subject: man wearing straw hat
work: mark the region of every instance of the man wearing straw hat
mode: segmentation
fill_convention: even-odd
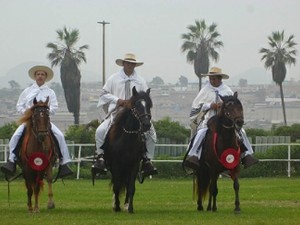
[[[137,61],[135,55],[131,53],[129,53],[124,56],[124,59],[117,59],[116,62],[117,65],[123,67],[120,71],[110,76],[100,92],[98,107],[108,107],[107,111],[109,116],[103,121],[101,123],[97,129],[95,134],[96,146],[97,159],[92,168],[93,173],[99,173],[107,171],[104,160],[104,152],[101,148],[104,143],[105,137],[109,129],[114,117],[114,109],[119,106],[124,106],[129,98],[132,96],[131,90],[135,86],[137,91],[146,91],[148,87],[145,80],[140,76],[139,76],[134,68],[143,65],[143,62]],[[142,172],[144,177],[151,175],[157,174],[157,169],[152,166],[151,159],[153,158],[156,139],[156,133],[152,123],[150,130],[145,133],[146,139],[146,143],[147,153],[144,157],[142,165]]]
[[[190,115],[192,132],[190,133],[193,138],[189,146],[189,152],[184,162],[185,166],[195,170],[199,167],[199,160],[201,156],[202,148],[202,143],[208,130],[207,126],[207,122],[211,117],[215,115],[217,111],[221,108],[222,102],[218,95],[225,96],[233,95],[233,91],[226,85],[222,81],[223,79],[227,79],[230,77],[228,75],[223,73],[221,69],[216,67],[212,67],[208,74],[201,75],[209,78],[209,82],[202,88],[192,103],[192,107]],[[246,150],[242,157],[242,163],[244,166],[246,168],[258,162],[258,160],[252,156],[253,150],[251,145],[247,137],[244,128],[241,133],[244,141],[242,145]]]
[[[45,82],[50,81],[53,77],[53,71],[49,67],[41,65],[33,66],[29,71],[29,77],[35,81],[35,83],[25,89],[21,94],[19,98],[16,106],[17,112],[23,115],[27,109],[31,108],[33,104],[33,99],[35,98],[39,101],[46,101],[46,99],[49,95],[49,111],[50,115],[54,115],[58,107],[58,104],[55,92],[46,85]],[[9,145],[9,151],[10,149],[9,157],[7,163],[1,166],[1,171],[7,174],[12,175],[16,172],[16,162],[18,153],[15,151],[18,151],[17,146],[25,128],[25,124],[21,124],[16,130],[10,140]],[[57,177],[60,178],[70,175],[73,173],[67,164],[70,160],[69,152],[65,141],[63,133],[51,122],[51,129],[54,135],[58,142],[62,157],[60,160],[60,164],[59,171]]]

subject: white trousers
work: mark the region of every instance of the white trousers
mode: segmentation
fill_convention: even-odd
[[[112,123],[113,118],[111,115],[110,117],[106,119],[100,124],[96,130],[95,134],[96,148],[96,153],[98,154],[102,154],[104,151],[101,147],[104,143],[106,135]],[[147,156],[149,159],[153,159],[154,156],[155,144],[157,140],[156,133],[153,124],[151,124],[150,130],[146,132],[145,133],[146,140]]]
[[[208,128],[203,128],[198,130],[194,139],[191,149],[188,154],[190,156],[196,156],[200,159],[202,151],[202,146],[200,146],[201,143],[205,137],[205,136],[207,132]],[[253,150],[248,138],[247,139],[246,133],[244,129],[241,129],[241,134],[243,139],[243,143],[245,146],[247,150],[243,155],[241,155],[242,158],[246,156],[247,155],[253,154]],[[190,146],[189,147],[190,149]]]
[[[58,142],[60,150],[62,155],[62,160],[61,158],[60,163],[61,165],[71,162],[70,157],[66,142],[65,141],[64,134],[52,123],[51,122],[51,127],[52,131]],[[14,162],[15,162],[17,158],[13,151],[16,147],[20,138],[21,137],[25,127],[25,124],[21,124],[16,130],[11,138],[9,142],[9,161]]]

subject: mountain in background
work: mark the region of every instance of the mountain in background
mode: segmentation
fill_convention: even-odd
[[[9,81],[13,80],[19,83],[22,88],[26,87],[33,83],[33,82],[29,77],[27,72],[32,66],[37,65],[45,65],[41,62],[25,62],[27,63],[20,64],[10,69],[7,74],[1,75],[0,88],[10,88]],[[272,78],[271,74],[268,74],[266,70],[262,68],[251,68],[242,73],[235,76],[231,76],[229,80],[225,82],[229,85],[238,85],[240,79],[246,79],[248,82],[248,84],[272,84]],[[89,71],[82,70],[81,73],[82,77],[80,82],[98,82],[100,83],[102,79],[99,71],[99,74]],[[59,67],[55,67],[53,70],[55,75],[51,82],[56,82],[61,84]]]
[[[240,79],[246,79],[250,85],[257,84],[271,84],[272,82],[272,76],[270,72],[268,73],[265,69],[261,68],[253,68],[246,70],[246,71],[235,76],[231,76],[229,80],[225,82],[228,84],[237,85],[238,85]]]
[[[27,63],[20,64],[10,69],[7,73],[3,75],[2,73],[0,76],[1,80],[0,81],[0,88],[10,88],[9,81],[13,80],[20,84],[21,88],[24,88],[28,86],[34,82],[30,79],[28,75],[28,71],[32,66],[39,65],[45,65],[45,63],[41,62],[25,62]],[[81,71],[81,82],[99,82],[99,84],[101,79],[100,77],[100,73],[98,74],[88,71]],[[54,73],[54,77],[53,78],[50,82],[56,82],[61,84],[60,75],[60,71],[59,67],[54,67],[56,68],[53,68]]]

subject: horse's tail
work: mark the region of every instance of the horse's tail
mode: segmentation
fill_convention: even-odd
[[[113,191],[114,189],[119,190],[119,194],[122,195],[125,193],[127,185],[123,179],[121,182],[114,182],[112,179],[109,185],[111,189],[112,187]]]
[[[200,197],[204,200],[207,195],[211,181],[210,173],[209,172],[207,168],[201,168],[198,172],[197,170],[195,186],[196,186],[196,192],[198,196],[199,197]]]

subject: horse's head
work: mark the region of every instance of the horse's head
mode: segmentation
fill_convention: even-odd
[[[46,98],[48,99],[44,102],[41,101],[37,102],[36,97],[33,101],[33,105],[31,109],[32,113],[31,119],[33,132],[34,132],[37,137],[39,141],[43,141],[45,136],[48,135],[49,129],[51,125],[50,126],[49,108],[48,104],[49,100],[49,97]]]
[[[236,129],[240,130],[244,124],[244,120],[243,109],[242,105],[239,99],[238,100],[238,95],[236,91],[233,96],[220,96],[223,102],[222,107],[220,113],[221,117],[223,115],[225,118],[223,126],[226,128],[230,128],[234,127]]]
[[[150,89],[146,89],[148,90],[146,92],[142,91],[138,92],[137,91],[135,87],[133,87],[132,92],[133,94],[130,100],[131,101],[132,111],[133,113],[140,123],[140,128],[142,132],[148,131],[150,129],[151,125],[151,115],[152,101],[150,97]]]

